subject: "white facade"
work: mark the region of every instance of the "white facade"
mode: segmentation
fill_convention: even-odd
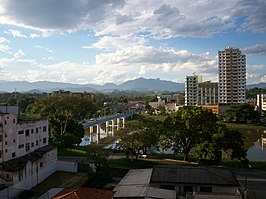
[[[19,120],[18,115],[14,114],[3,113],[5,114],[0,114],[0,163],[6,161],[25,155],[34,151],[37,149],[42,147],[48,144],[49,135],[48,130],[48,119],[40,120]]]
[[[231,105],[229,104],[245,103],[246,93],[245,95],[246,89],[246,57],[239,49],[230,47],[222,51],[219,51],[219,99],[218,99],[220,104],[226,104]]]
[[[193,106],[197,105],[198,97],[198,83],[201,83],[202,81],[202,76],[192,75],[194,76],[186,76],[185,81],[185,106]]]
[[[256,103],[257,109],[260,111],[266,111],[266,94],[257,94],[257,98]]]

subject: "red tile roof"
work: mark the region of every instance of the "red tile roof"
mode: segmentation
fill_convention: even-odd
[[[112,199],[115,193],[115,191],[109,190],[94,189],[88,188],[84,188],[80,187],[82,188],[70,189],[65,189],[60,192],[51,199]]]

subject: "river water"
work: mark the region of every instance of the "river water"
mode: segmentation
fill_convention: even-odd
[[[242,133],[245,139],[244,140],[244,146],[247,150],[247,158],[250,160],[262,161],[266,161],[266,130],[248,129],[243,129],[239,128],[241,129],[236,129],[238,130]]]

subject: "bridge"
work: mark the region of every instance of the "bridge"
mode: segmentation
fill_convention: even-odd
[[[85,133],[84,138],[82,138],[82,143],[81,141],[80,146],[84,146],[94,142],[98,143],[100,139],[105,138],[103,137],[113,136],[117,130],[121,129],[119,128],[124,128],[125,124],[125,119],[128,118],[132,118],[134,113],[132,112],[129,112],[125,113],[119,113],[114,115],[110,115],[102,117],[96,118],[92,118],[89,120],[82,123]]]

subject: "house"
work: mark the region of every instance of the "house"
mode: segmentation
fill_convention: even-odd
[[[49,135],[49,127],[47,119],[20,119],[18,108],[17,106],[0,106],[0,188],[0,198],[6,198],[4,197],[15,198],[21,191],[30,189],[35,186],[57,170],[58,165],[57,158],[57,147],[48,145]]]
[[[219,167],[213,167],[191,166],[157,166],[153,168],[152,175],[150,181],[151,186],[160,188],[164,189],[175,190],[178,196],[199,195],[199,193],[208,193],[208,195],[223,195],[223,198],[226,198],[226,195],[235,196],[232,198],[240,198],[242,197],[240,188],[240,184],[234,175],[231,170],[225,168]]]
[[[64,189],[54,196],[52,199],[112,199],[115,193],[114,191],[110,190],[93,189],[89,188],[85,188],[81,187],[82,188],[70,189]]]
[[[219,198],[238,199],[242,198],[242,194],[240,185],[233,173],[228,169],[220,167],[208,167],[180,165],[160,165],[162,166],[157,166],[151,169],[130,170],[126,176],[121,181],[115,189],[116,192],[114,196],[115,199],[125,198],[160,199],[183,198],[191,198],[195,199],[206,198]]]
[[[116,192],[113,198],[116,199],[139,198],[137,199],[176,199],[176,192],[173,190],[162,189],[160,188],[154,187],[149,184],[152,173],[152,169],[140,169],[136,170],[130,170],[126,175],[120,182],[117,187],[113,190]]]

